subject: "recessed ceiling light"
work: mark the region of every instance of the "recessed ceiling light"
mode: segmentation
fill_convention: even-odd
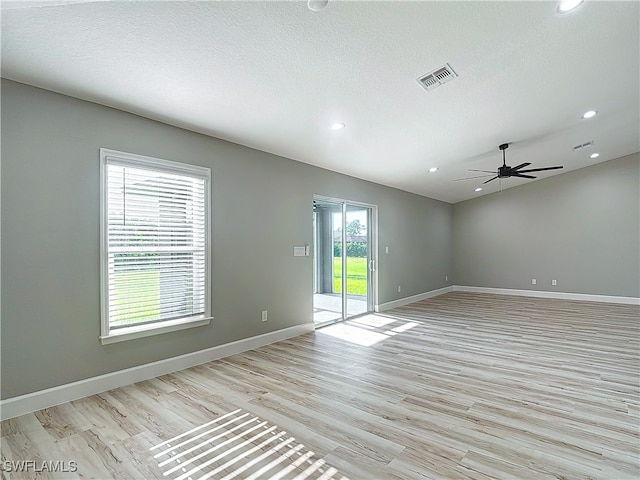
[[[599,157],[599,153],[593,153],[588,157],[592,159]]]
[[[439,170],[438,169],[437,167],[433,167],[429,169],[430,174],[431,173],[433,173]]]
[[[325,8],[328,2],[328,0],[308,0],[308,3],[307,3],[309,10],[316,12],[317,12]]]
[[[482,190],[482,189],[483,188],[479,187],[475,189],[475,192],[478,192]]]
[[[594,117],[598,112],[594,110],[591,110],[586,112],[582,115],[583,120],[584,119],[589,119]]]
[[[335,123],[331,126],[331,130],[336,131],[337,131],[341,130],[345,128],[345,124],[343,123]]]
[[[573,10],[582,4],[584,0],[561,0],[556,10],[560,13],[566,13],[572,10]]]

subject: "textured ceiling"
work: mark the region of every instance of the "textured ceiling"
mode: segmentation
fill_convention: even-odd
[[[531,168],[564,164],[564,170],[540,173],[541,178],[640,151],[640,3],[586,1],[576,12],[557,14],[557,2],[350,2],[331,0],[323,11],[312,13],[303,2],[94,2],[62,1],[2,3],[2,77],[110,106],[304,162],[445,201],[456,202],[531,181],[511,178],[488,183],[480,193],[474,191],[484,179],[457,181],[453,179],[475,175],[467,169],[495,170],[502,161],[497,145],[508,142],[507,165],[532,162]],[[429,93],[416,84],[416,78],[448,62],[459,76]],[[594,119],[582,120],[581,114],[590,108],[600,112]],[[574,152],[572,146],[593,140],[592,148]],[[344,122],[346,129],[335,132],[329,128],[335,122]],[[595,161],[587,157],[595,150],[601,154]]]

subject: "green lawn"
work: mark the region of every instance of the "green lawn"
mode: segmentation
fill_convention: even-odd
[[[367,275],[368,265],[367,258],[353,257],[347,257],[347,294],[362,295],[367,295]],[[342,261],[340,257],[334,257],[334,292],[339,293],[342,291],[341,279],[342,275]]]
[[[120,313],[115,320],[111,322],[111,326],[122,326],[156,319],[160,313],[159,309],[160,297],[160,278],[158,270],[149,272],[139,272],[117,273],[114,280],[114,291],[112,292],[117,300],[115,307]],[[130,303],[135,299],[137,303]]]

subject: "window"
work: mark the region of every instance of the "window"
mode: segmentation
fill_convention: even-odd
[[[101,149],[101,309],[101,340],[103,344],[208,324],[210,320],[209,251],[209,221],[210,169],[142,156]]]

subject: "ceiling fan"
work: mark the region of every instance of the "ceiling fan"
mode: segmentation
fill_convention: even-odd
[[[531,175],[527,175],[525,174],[536,172],[549,170],[562,169],[564,166],[558,166],[521,170],[522,169],[532,164],[528,162],[513,167],[506,165],[505,151],[509,146],[508,142],[500,145],[498,149],[502,151],[503,157],[503,165],[499,167],[497,171],[478,170],[470,169],[468,170],[470,171],[487,173],[487,175],[480,175],[480,176],[457,179],[453,181],[465,180],[488,177],[489,176],[496,175],[482,183],[485,184],[497,179],[515,177],[531,179],[534,179],[538,177]]]

